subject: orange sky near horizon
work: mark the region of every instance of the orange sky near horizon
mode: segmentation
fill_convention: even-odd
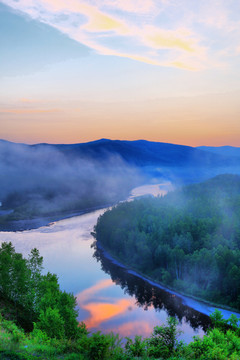
[[[225,145],[240,146],[240,20],[240,2],[236,0],[229,2],[222,0],[181,1],[151,0],[71,0],[0,0],[0,46],[1,50],[0,83],[0,138],[14,142],[35,143],[77,143],[91,141],[102,138],[132,140],[141,139],[194,146],[221,146]]]
[[[52,143],[76,143],[92,141],[102,138],[125,140],[132,140],[143,139],[151,141],[165,142],[193,146],[207,145],[212,146],[221,146],[225,145],[240,146],[240,103],[238,99],[238,93],[234,94],[226,94],[192,97],[160,99],[146,102],[104,103],[84,103],[77,109],[75,103],[71,104],[62,103],[62,108],[56,108],[54,103],[41,108],[42,104],[35,102],[24,103],[13,109],[3,109],[6,120],[1,127],[1,137],[9,141],[29,143],[30,144],[43,142]],[[230,117],[231,121],[225,121]],[[16,135],[12,135],[14,129]]]

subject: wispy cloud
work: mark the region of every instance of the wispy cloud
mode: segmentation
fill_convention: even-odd
[[[28,104],[32,104],[40,102],[37,100],[26,98],[21,98],[20,100],[19,98],[20,103]]]
[[[104,1],[100,0],[96,0],[95,3],[98,6],[104,3],[104,5],[111,8],[118,9],[122,11],[127,12],[138,14],[144,13],[145,14],[150,12],[156,9],[155,1],[151,0],[144,0],[146,1],[140,0],[106,0]],[[159,3],[161,3],[161,0],[159,0]]]
[[[215,45],[219,53],[219,43],[224,51],[227,32],[237,28],[240,24],[232,18],[236,1],[232,0],[230,6],[221,0],[214,0],[210,3],[204,0],[199,3],[183,0],[179,1],[173,0],[88,0],[21,0],[17,2],[13,0],[0,0],[7,5],[15,9],[26,13],[33,18],[52,26],[79,42],[91,48],[100,54],[123,57],[157,66],[167,66],[191,70],[198,70],[213,66],[222,60],[215,55]],[[214,27],[219,33],[211,35],[207,30],[209,26]]]
[[[60,109],[3,109],[5,108],[1,109],[0,107],[0,113],[3,113],[8,114],[6,113],[13,114],[17,114],[21,115],[22,114],[26,115],[37,114],[42,114],[46,113],[46,114],[59,112],[62,110]]]
[[[180,29],[174,31],[170,30],[163,30],[153,26],[149,26],[144,29],[143,35],[143,39],[149,47],[152,47],[158,49],[176,49],[181,51],[193,53],[199,50],[196,44],[198,42],[193,38],[189,37],[189,32],[185,32]]]
[[[235,0],[227,2],[224,0],[211,0],[211,2],[206,0],[202,0],[199,10],[198,19],[195,14],[195,18],[199,21],[198,22],[203,24],[210,28],[219,30],[224,33],[228,33],[240,28],[239,27],[240,23],[235,17],[235,12],[239,12],[237,11],[240,10],[239,2]]]

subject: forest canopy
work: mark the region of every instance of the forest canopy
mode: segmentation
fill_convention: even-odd
[[[24,258],[21,253],[16,252],[11,242],[2,242],[0,249],[0,291],[1,309],[7,317],[14,320],[28,331],[34,328],[43,331],[50,337],[63,338],[61,337],[72,338],[78,336],[79,331],[76,307],[76,298],[71,294],[60,290],[57,276],[49,272],[45,275],[42,274],[42,268],[43,259],[36,248],[32,249],[27,259]]]
[[[104,335],[100,331],[89,334],[84,323],[78,324],[77,319],[76,303],[73,295],[60,290],[56,275],[49,273],[42,275],[42,264],[43,260],[37,249],[33,249],[26,260],[21,253],[17,253],[11,243],[3,242],[0,248],[0,293],[1,307],[5,305],[0,312],[0,358],[7,360],[11,359],[20,360],[48,359],[57,360],[92,360],[167,359],[175,360],[180,359],[184,360],[197,359],[228,359],[234,360],[239,359],[240,351],[240,330],[238,318],[232,314],[228,320],[224,320],[222,314],[217,310],[210,316],[213,326],[202,339],[196,336],[192,342],[188,345],[178,340],[180,333],[177,327],[178,320],[173,317],[168,318],[166,324],[155,326],[150,336],[146,338],[136,335],[134,339],[129,338],[121,339],[118,334],[109,333]],[[25,327],[25,331],[16,325],[15,322]],[[10,316],[15,321],[9,321]]]
[[[125,264],[152,278],[176,290],[220,304],[229,306],[240,310],[240,176],[236,175],[226,174],[217,176],[202,183],[185,186],[170,193],[163,197],[154,198],[150,197],[122,203],[107,211],[99,218],[95,230],[95,236],[105,249]]]

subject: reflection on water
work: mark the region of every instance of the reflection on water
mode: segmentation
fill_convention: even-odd
[[[154,326],[165,323],[169,315],[176,315],[180,321],[179,329],[185,331],[181,338],[187,341],[191,341],[193,335],[198,334],[202,336],[208,324],[207,317],[183,305],[177,297],[153,287],[144,281],[113,264],[101,255],[100,251],[95,251],[91,246],[93,239],[90,234],[99,217],[105,209],[72,218],[62,220],[54,223],[49,226],[21,232],[0,232],[0,243],[4,241],[11,241],[15,247],[17,252],[21,252],[26,258],[32,248],[37,247],[44,259],[45,272],[49,271],[58,275],[61,289],[76,294],[79,313],[79,321],[85,321],[89,329],[93,331],[98,330],[105,332],[117,332],[122,336],[134,337],[135,335],[150,336]]]
[[[97,247],[95,242],[95,251],[93,256],[101,263],[102,270],[111,276],[112,281],[121,287],[125,293],[136,299],[135,304],[145,310],[153,308],[159,312],[163,309],[167,316],[176,316],[181,324],[189,324],[192,329],[195,330],[202,329],[206,331],[210,324],[209,317],[183,304],[183,302],[181,298],[162,289],[153,286],[143,279],[132,274],[122,267],[119,266],[104,256],[103,251]]]
[[[87,289],[76,295],[78,305],[89,312],[89,317],[83,321],[89,329],[99,327],[100,324],[121,314],[126,312],[134,304],[133,299],[119,299],[119,300],[111,299],[105,298],[107,297],[99,298],[97,295],[98,291],[114,285],[111,279],[105,279],[107,280],[102,280],[95,285]],[[112,302],[108,301],[112,300]]]

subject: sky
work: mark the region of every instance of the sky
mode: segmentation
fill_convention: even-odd
[[[225,145],[240,146],[240,0],[234,0],[0,0],[0,138],[16,142],[35,143],[43,142],[54,143],[75,143],[91,141],[101,138],[133,140],[142,139],[195,146],[206,145],[218,146]]]

